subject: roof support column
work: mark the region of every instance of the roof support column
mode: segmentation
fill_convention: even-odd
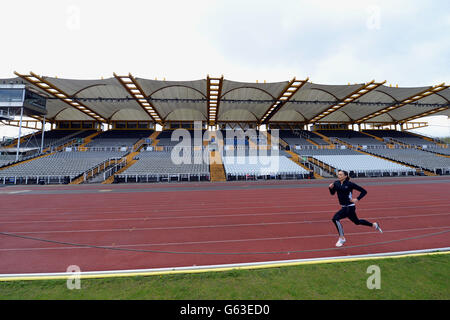
[[[419,100],[445,89],[449,87],[443,83],[438,85],[437,85],[416,94],[399,102],[384,109],[378,111],[356,120],[357,124],[368,120],[391,111],[411,103]],[[401,121],[407,121],[414,117],[412,117]],[[444,106],[442,110],[447,109]],[[442,111],[437,109],[436,113],[437,112]]]
[[[334,112],[340,109],[346,105],[358,99],[369,92],[374,90],[386,82],[386,81],[380,83],[376,83],[374,79],[372,81],[364,85],[357,90],[351,93],[334,104],[330,106],[330,107],[314,117],[308,122],[312,123],[316,122]]]
[[[131,74],[130,72],[128,76],[119,76],[114,73],[114,76],[125,89],[135,100],[141,107],[150,117],[152,120],[157,122],[162,125],[162,119],[160,115],[154,106],[150,102],[147,98],[145,92],[136,80]]]
[[[99,122],[106,122],[107,120],[97,113],[79,101],[72,97],[68,94],[44,78],[32,72],[28,75],[24,75],[14,72],[16,75],[30,83],[49,94],[55,97],[74,108],[78,110]]]
[[[19,131],[18,141],[17,144],[16,157],[15,161],[18,161],[19,155],[20,143],[21,137],[22,123],[23,115],[23,111],[24,107],[22,105],[21,110],[20,118]]]
[[[304,84],[308,82],[309,78],[302,80],[296,80],[296,78],[293,78],[279,95],[277,99],[271,105],[266,111],[261,119],[260,119],[259,123],[267,123],[273,116],[275,114],[281,109],[283,105],[291,99],[295,94]]]
[[[207,98],[208,122],[209,126],[216,126],[217,122],[220,102],[220,98],[222,90],[223,82],[223,76],[220,78],[210,78],[208,74],[207,79]]]

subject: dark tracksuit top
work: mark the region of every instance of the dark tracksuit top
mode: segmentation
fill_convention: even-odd
[[[363,188],[354,183],[349,181],[344,181],[341,185],[340,181],[336,181],[335,180],[333,189],[329,189],[331,195],[334,195],[337,191],[339,202],[341,206],[345,206],[354,205],[350,200],[352,199],[352,190],[356,190],[360,192],[360,195],[356,198],[360,201],[367,193],[367,191]]]

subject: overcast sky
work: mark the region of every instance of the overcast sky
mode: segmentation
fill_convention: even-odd
[[[313,83],[334,84],[360,83],[375,80],[405,87],[426,86],[450,82],[450,0],[424,1],[414,0],[376,1],[259,1],[229,0],[225,1],[199,0],[182,1],[100,0],[23,0],[19,1],[4,1],[0,2],[1,58],[0,78],[14,77],[13,71],[24,73],[32,71],[42,75],[76,79],[93,79],[131,72],[136,77],[172,80],[193,80],[222,75],[227,79],[238,81],[280,81],[309,78]],[[432,126],[420,131],[430,135],[450,136],[450,121],[445,117],[433,117]]]

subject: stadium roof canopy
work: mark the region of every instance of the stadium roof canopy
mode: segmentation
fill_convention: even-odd
[[[116,121],[151,121],[157,123],[192,121],[203,121],[211,125],[228,122],[250,122],[259,124],[284,122],[308,124],[333,123],[402,123],[430,115],[443,115],[450,116],[450,86],[443,84],[421,87],[398,87],[386,86],[385,82],[371,82],[358,84],[330,85],[312,83],[308,79],[300,80],[294,79],[280,82],[264,83],[237,82],[220,78],[212,78],[190,81],[168,81],[134,78],[131,74],[122,76],[114,74],[112,78],[93,80],[76,80],[42,76],[32,73],[26,74],[16,73],[16,78],[0,79],[0,83],[24,83],[29,88],[48,98],[46,121],[55,122],[59,121],[92,120],[105,123]]]

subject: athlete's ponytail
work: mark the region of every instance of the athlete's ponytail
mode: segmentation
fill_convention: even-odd
[[[346,177],[345,181],[349,181],[350,180],[349,173],[347,171],[343,170],[338,170],[343,173],[344,173],[344,174]]]

